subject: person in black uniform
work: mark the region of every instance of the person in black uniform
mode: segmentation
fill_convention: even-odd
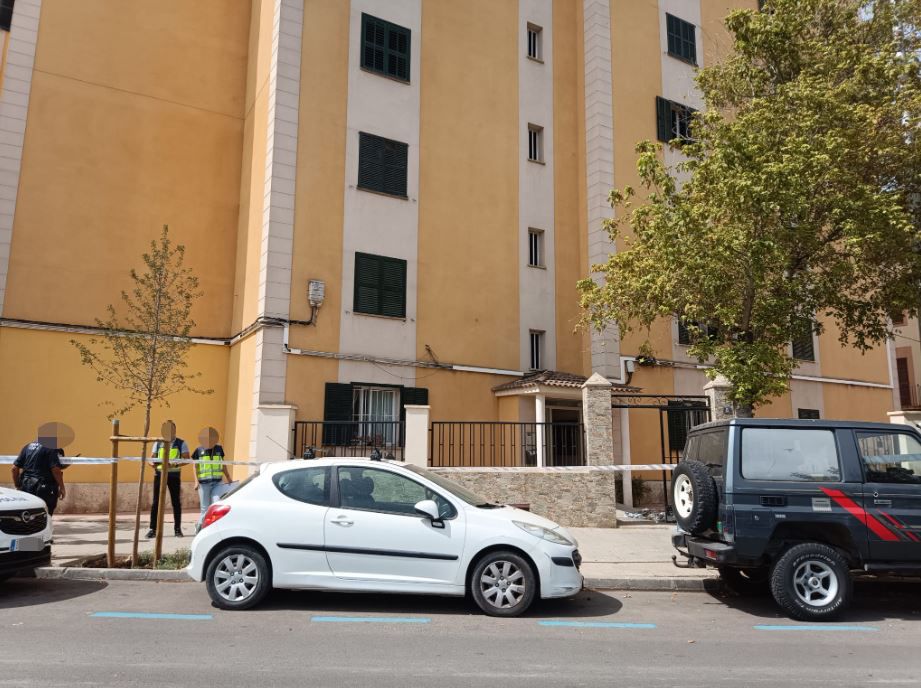
[[[53,515],[59,499],[64,500],[66,492],[63,476],[63,468],[60,459],[64,451],[50,445],[46,438],[40,438],[23,447],[12,467],[13,482],[17,489],[36,495],[44,500],[48,508],[49,515]]]

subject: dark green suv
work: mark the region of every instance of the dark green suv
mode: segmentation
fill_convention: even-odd
[[[776,601],[792,617],[804,620],[830,620],[846,608],[852,595],[852,571],[898,573],[921,576],[921,435],[916,428],[904,425],[836,421],[736,419],[699,425],[689,433],[683,458],[672,475],[671,494],[679,527],[672,542],[689,566],[716,566],[727,586],[743,593],[769,588]]]

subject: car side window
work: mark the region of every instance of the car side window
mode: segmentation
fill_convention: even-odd
[[[836,441],[833,431],[821,429],[777,428],[743,428],[742,433],[741,470],[743,478],[753,480],[816,482],[836,482],[842,480]]]
[[[717,477],[722,476],[725,464],[728,447],[728,429],[722,428],[715,430],[702,432],[689,436],[684,454],[684,458],[698,461],[705,464],[710,470],[712,476]]]
[[[340,467],[339,472],[339,492],[342,507],[368,510],[405,515],[416,516],[415,506],[418,502],[429,499],[435,501],[441,518],[451,518],[457,514],[452,504],[438,494],[415,481],[393,472],[377,469],[354,467]]]
[[[857,436],[866,482],[909,484],[921,485],[921,443],[915,436],[900,432],[858,432]]]
[[[330,469],[326,467],[312,467],[281,472],[273,475],[273,482],[278,490],[287,497],[310,504],[322,506],[328,506],[330,502]]]

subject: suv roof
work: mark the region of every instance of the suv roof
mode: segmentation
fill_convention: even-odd
[[[903,428],[918,429],[913,425],[897,425],[893,423],[820,419],[816,420],[804,419],[762,418],[736,418],[732,419],[713,421],[693,427],[689,432],[696,432],[714,428],[727,426],[750,427],[813,427],[846,428],[874,430],[895,430]]]

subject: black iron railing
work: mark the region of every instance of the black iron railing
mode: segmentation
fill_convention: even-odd
[[[378,449],[385,459],[391,456],[398,460],[402,460],[405,446],[405,423],[397,421],[296,421],[294,429],[294,452],[297,457],[303,456],[305,451],[312,449],[316,457],[331,456],[369,456],[374,449]]]
[[[574,466],[585,465],[584,426],[580,423],[492,422],[483,421],[465,422],[452,421],[448,422],[436,421],[430,425],[430,465],[434,467],[468,467]]]

